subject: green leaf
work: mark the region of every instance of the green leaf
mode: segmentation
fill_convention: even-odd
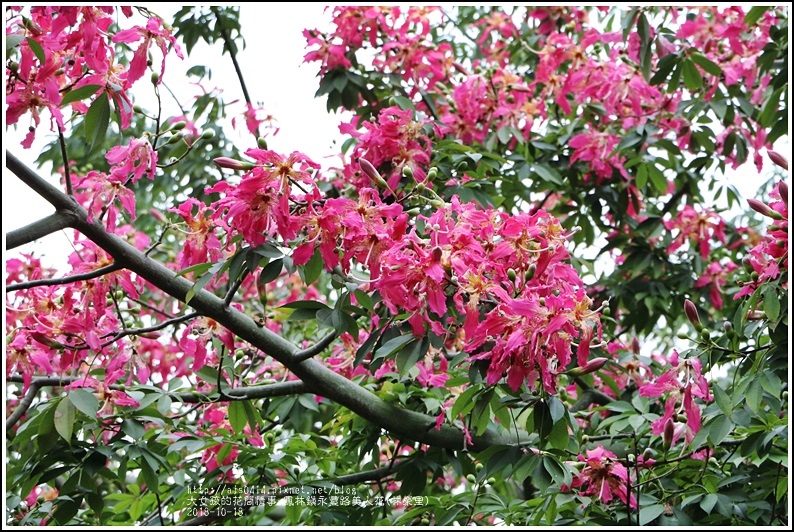
[[[757,414],[760,414],[760,409],[763,396],[763,390],[759,379],[752,379],[748,387],[745,395],[747,404],[752,411]]]
[[[154,470],[147,460],[143,459],[144,460],[140,460],[141,470],[142,475],[147,489],[155,493],[159,492],[159,478]],[[221,462],[220,458],[218,461]]]
[[[712,385],[712,391],[716,402],[720,409],[726,416],[730,417],[733,411],[733,406],[730,398],[727,394],[717,383]]]
[[[57,500],[57,505],[52,515],[53,520],[59,525],[66,525],[72,520],[79,510],[80,503],[67,497],[59,497]],[[82,499],[79,496],[78,499]]]
[[[247,418],[243,404],[242,406],[242,401],[230,401],[228,408],[228,415],[230,424],[234,433],[239,435],[242,434],[247,422]]]
[[[692,60],[692,61],[702,68],[706,72],[715,76],[721,75],[722,71],[721,67],[715,63],[708,59],[700,53],[693,53],[689,56]]]
[[[71,440],[74,428],[76,415],[76,408],[67,395],[61,399],[54,413],[54,426],[59,435],[67,442],[71,442]]]
[[[181,270],[175,274],[175,277],[183,277],[187,274],[191,272],[197,272],[201,275],[212,267],[214,263],[210,262],[206,263],[196,264],[182,270]]]
[[[562,177],[557,170],[545,164],[535,164],[534,167],[535,173],[539,176],[545,181],[553,183],[553,184],[562,185]]]
[[[457,419],[459,415],[465,415],[472,410],[475,404],[474,396],[482,390],[481,386],[472,385],[465,390],[455,401],[452,408],[451,416],[453,419]]]
[[[774,91],[770,97],[766,101],[757,119],[758,122],[765,128],[772,126],[775,120],[780,101],[780,97],[784,90],[788,88],[785,86]]]
[[[422,341],[417,340],[406,345],[406,347],[399,351],[396,357],[396,363],[398,371],[401,377],[405,376],[409,370],[415,366],[417,362],[425,356],[429,347],[429,340],[426,336]]]
[[[637,30],[640,41],[639,48],[640,46],[640,66],[645,80],[648,80],[650,76],[651,63],[652,55],[650,33],[650,28],[645,13],[641,13],[638,18],[637,23]]]
[[[571,480],[571,475],[559,462],[556,458],[550,455],[547,455],[542,458],[542,463],[544,468],[549,474],[556,484],[570,484]]]
[[[709,430],[709,439],[714,447],[719,446],[722,442],[735,427],[729,416],[719,415],[711,420]]]
[[[106,139],[108,126],[110,121],[110,108],[108,96],[103,93],[96,98],[89,108],[84,120],[85,136],[86,140],[89,144],[89,153],[97,147],[103,144]]]
[[[404,335],[398,336],[387,341],[376,350],[372,360],[391,356],[403,347],[415,339],[412,334],[408,334]]]
[[[554,397],[550,397],[547,401],[548,406],[551,417],[552,423],[557,423],[561,419],[562,419],[566,412],[565,407],[561,400],[555,396]]]
[[[196,376],[212,384],[217,384],[219,377],[218,369],[211,366],[204,365],[200,370],[196,372]]]
[[[278,258],[264,266],[259,276],[258,282],[260,285],[268,283],[274,281],[280,274],[283,268],[283,258]]]
[[[757,23],[761,18],[765,12],[769,10],[772,6],[753,6],[747,13],[745,16],[744,21],[745,26],[749,29],[749,28]]]
[[[534,408],[533,417],[536,430],[542,443],[546,440],[553,427],[548,405],[547,405],[546,401],[539,401]]]
[[[129,435],[133,440],[137,441],[142,439],[146,432],[144,425],[140,422],[136,420],[132,419],[124,419],[121,424],[121,427],[125,434]]]
[[[710,493],[706,494],[700,502],[700,507],[709,515],[716,504],[718,500],[717,494]]]
[[[45,53],[40,43],[32,38],[28,37],[26,41],[29,46],[40,63],[42,65],[44,65],[46,61]]]
[[[780,302],[773,288],[765,291],[764,296],[764,311],[768,319],[773,322],[778,319],[780,312]]]
[[[79,388],[70,391],[68,395],[69,398],[76,408],[91,418],[96,418],[99,407],[99,403],[95,396],[89,391],[85,389]]]
[[[570,440],[570,436],[567,423],[565,419],[561,419],[553,425],[548,437],[548,440],[553,449],[565,450]]]
[[[688,58],[684,58],[681,63],[682,72],[684,83],[687,89],[691,91],[696,91],[702,87],[703,82],[702,77],[694,62]]]
[[[25,38],[22,34],[16,33],[6,34],[5,47],[6,45],[6,55],[10,57],[13,52],[14,48],[20,45],[20,44]]]
[[[658,61],[656,73],[650,78],[649,84],[653,86],[663,83],[678,64],[680,57],[675,54],[667,54]]]
[[[60,106],[62,107],[70,103],[83,100],[97,93],[102,87],[99,85],[89,84],[73,90],[66,93],[62,99]]]
[[[651,505],[645,505],[640,508],[639,515],[639,525],[644,526],[656,519],[658,517],[664,512],[665,508],[663,504],[653,504]]]
[[[311,258],[303,267],[301,271],[304,283],[308,286],[314,283],[319,277],[323,269],[324,265],[319,246],[315,251]]]

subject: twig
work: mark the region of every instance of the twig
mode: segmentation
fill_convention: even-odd
[[[222,18],[219,13],[217,7],[211,7],[210,10],[215,16],[217,21],[216,28],[220,33],[225,43],[225,47],[229,52],[237,76],[240,83],[244,98],[247,104],[251,105],[252,101],[248,92],[241,69],[236,56],[236,45],[224,26],[222,22]],[[256,138],[260,137],[259,127],[257,126],[255,133]]]
[[[59,125],[58,130],[59,141],[61,149],[62,158],[64,163],[64,175],[66,187],[66,192],[68,196],[73,196],[73,192],[70,174],[69,163],[63,131]]]
[[[122,269],[122,266],[114,262],[114,263],[92,271],[56,279],[39,279],[10,285],[6,287],[6,292],[9,292],[41,286],[50,286],[67,284],[96,278]]]

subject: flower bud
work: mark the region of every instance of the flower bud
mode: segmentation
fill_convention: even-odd
[[[668,448],[672,445],[675,431],[675,426],[672,417],[666,421],[663,430],[663,440],[664,446]]]
[[[516,271],[512,268],[508,268],[507,272],[506,272],[508,277],[511,282],[515,282],[516,278]]]
[[[763,215],[771,218],[777,220],[782,220],[783,218],[778,212],[774,210],[766,204],[758,200],[753,198],[748,198],[747,202],[750,207],[757,212]]]
[[[136,113],[143,113],[143,111],[140,105],[136,104],[133,107],[133,111]]]
[[[446,205],[446,203],[442,200],[438,199],[430,200],[430,204],[433,208],[438,209],[443,209]]]
[[[787,183],[785,181],[781,181],[778,185],[778,191],[781,196],[782,200],[788,210],[789,202],[789,192]]]
[[[406,166],[402,168],[402,176],[408,179],[413,179],[414,175],[413,171],[410,167]]]
[[[368,160],[363,158],[359,158],[359,164],[361,169],[370,179],[374,183],[379,186],[384,188],[388,186],[386,182],[382,177],[374,166]]]
[[[529,265],[525,274],[525,281],[528,282],[532,280],[533,279],[536,272],[536,266],[534,263]]]
[[[438,171],[436,167],[431,167],[428,171],[427,176],[428,180],[432,180],[436,178],[437,176]]]
[[[215,132],[213,130],[209,129],[203,131],[200,137],[203,140],[207,140],[211,139],[215,136]]]
[[[165,223],[166,219],[162,212],[157,209],[153,208],[149,209],[149,214],[157,221],[161,223]]]
[[[179,131],[183,129],[187,126],[185,121],[178,121],[172,125],[170,129],[173,131]]]
[[[241,161],[234,159],[226,157],[219,157],[212,160],[216,165],[220,167],[235,170],[241,170],[246,171],[255,168],[256,165],[253,163]]]
[[[750,274],[754,272],[754,268],[751,260],[749,257],[745,256],[742,260],[742,264],[745,270],[748,274]]]
[[[177,135],[173,135],[171,138],[170,137],[166,143],[167,144],[169,145],[174,144],[182,140],[182,136],[178,134]]]
[[[731,337],[734,333],[734,329],[732,323],[728,321],[724,321],[723,324],[723,328],[726,334],[730,335]]]
[[[767,150],[768,158],[774,163],[783,169],[788,170],[788,162],[786,158],[778,152],[771,150]]]
[[[685,300],[684,305],[684,311],[686,316],[692,325],[699,331],[703,328],[702,324],[701,324],[697,310],[694,304],[689,300]]]
[[[156,72],[152,72],[150,79],[152,84],[157,85],[159,82],[159,74]]]
[[[266,139],[263,137],[258,137],[257,140],[257,144],[260,149],[264,149],[267,150],[268,148]]]
[[[635,354],[639,354],[640,352],[640,346],[638,338],[636,336],[632,338],[631,347],[631,352]]]
[[[608,361],[608,359],[604,357],[598,357],[589,361],[583,366],[574,368],[566,373],[575,376],[579,376],[589,374],[594,372],[602,368]]]

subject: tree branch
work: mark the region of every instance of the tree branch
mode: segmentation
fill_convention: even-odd
[[[42,219],[18,229],[10,231],[6,234],[6,240],[5,249],[10,250],[34,241],[71,226],[72,221],[66,213],[56,212]]]
[[[61,278],[49,279],[39,279],[10,285],[6,287],[6,291],[9,292],[41,286],[48,286],[68,284],[70,283],[93,279],[109,273],[117,271],[122,268],[118,265],[114,263],[92,271]]]
[[[10,431],[23,415],[27,412],[39,390],[43,385],[39,383],[31,383],[25,395],[20,402],[17,408],[6,420],[6,432]]]
[[[236,388],[225,392],[225,401],[249,400],[306,393],[310,391],[306,385],[299,381],[287,381],[283,382]],[[65,386],[85,378],[81,376],[69,376],[67,377],[33,377],[28,393],[25,398],[28,402],[26,410],[40,388],[52,386]],[[195,404],[215,402],[220,402],[211,397],[209,393],[199,392],[163,392],[169,396],[185,404]],[[7,382],[20,383],[24,382],[22,375],[14,374],[6,378]],[[118,385],[109,385],[108,389],[117,390],[123,388]],[[23,410],[13,421],[16,422],[24,414]],[[124,386],[124,390],[134,389],[134,387]],[[16,410],[8,420],[17,415]],[[14,425],[7,422],[7,429]]]
[[[439,447],[462,450],[466,439],[462,430],[451,425],[443,425],[436,431],[436,419],[432,416],[396,407],[384,401],[371,392],[357,385],[314,359],[298,360],[297,355],[302,352],[298,347],[266,328],[259,327],[249,316],[223,304],[223,300],[203,288],[194,295],[189,304],[193,309],[217,322],[282,364],[299,378],[314,393],[343,405],[363,418],[401,438]],[[102,248],[113,257],[115,262],[134,272],[162,291],[184,302],[194,285],[189,280],[176,276],[174,272],[152,258],[148,257],[116,235],[108,233],[102,224],[94,220],[89,220],[85,209],[27,167],[11,154],[7,153],[7,167],[56,208],[70,212],[75,221],[73,227]],[[473,436],[473,444],[466,447],[476,453],[494,445],[516,445],[521,443],[506,435],[488,430],[481,435]]]
[[[337,335],[336,331],[332,331],[312,346],[296,353],[295,356],[296,360],[301,361],[311,358],[320,353],[333,342]]]

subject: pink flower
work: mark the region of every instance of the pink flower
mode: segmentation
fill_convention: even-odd
[[[165,57],[168,52],[168,45],[171,45],[180,59],[184,58],[180,48],[170,30],[165,28],[161,20],[155,16],[148,19],[145,29],[138,26],[120,31],[111,40],[116,43],[133,43],[143,40],[137,48],[129,65],[129,70],[125,86],[127,88],[143,76],[147,65],[149,49],[153,43],[160,47],[163,57],[160,75],[161,79],[165,69]]]
[[[577,458],[585,463],[585,467],[579,475],[573,478],[570,489],[578,489],[583,496],[592,496],[604,503],[609,504],[615,496],[624,504],[628,504],[632,508],[637,508],[637,501],[633,493],[629,497],[627,485],[629,478],[629,473],[624,465],[619,462],[615,454],[598,445],[595,449],[586,450],[586,457],[580,454]]]
[[[664,433],[665,425],[677,415],[685,415],[686,425],[677,424],[671,445],[684,434],[688,443],[701,428],[701,412],[700,407],[694,400],[695,396],[706,402],[712,401],[708,383],[702,373],[702,364],[696,356],[680,361],[678,353],[674,350],[669,361],[669,368],[666,372],[642,385],[639,390],[640,396],[647,397],[660,397],[665,394],[669,394],[666,402],[664,415],[652,423],[651,427],[654,434],[659,435]]]

